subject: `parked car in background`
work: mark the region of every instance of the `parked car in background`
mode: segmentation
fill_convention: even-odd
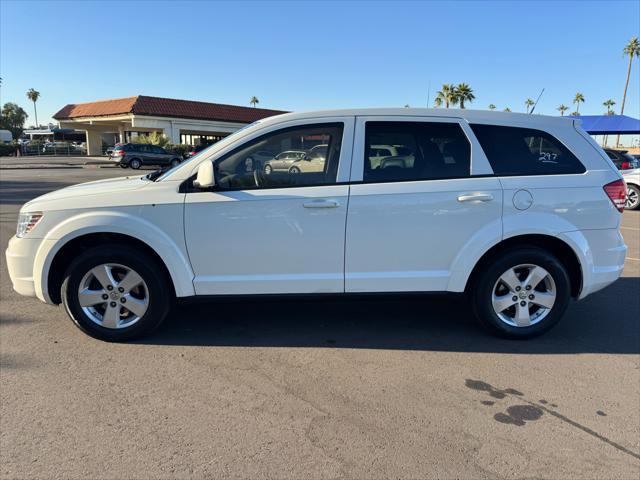
[[[640,161],[625,150],[618,150],[606,148],[604,150],[609,157],[611,159],[618,169],[623,171],[628,170],[632,170],[640,167]]]
[[[111,154],[110,159],[117,161],[121,168],[128,168],[137,169],[144,165],[169,166],[173,167],[178,165],[182,160],[179,156],[174,153],[168,152],[164,149],[156,145],[127,143],[122,145],[116,146]]]
[[[2,129],[4,130],[0,130],[0,143],[11,143],[13,139],[13,135],[12,135],[11,131]]]
[[[209,144],[200,144],[190,148],[185,154],[185,158],[189,158],[196,155],[210,146]]]
[[[378,168],[382,161],[389,158],[401,159],[405,164],[413,161],[412,151],[403,145],[371,145],[368,155],[370,160],[370,165],[372,169]]]
[[[569,118],[484,111],[431,109],[365,109],[284,114],[266,119],[225,138],[197,157],[162,174],[104,180],[68,187],[31,200],[21,208],[16,235],[9,242],[5,261],[15,291],[51,304],[62,303],[75,324],[87,334],[107,341],[121,341],[143,336],[158,327],[168,313],[174,298],[268,294],[347,294],[397,292],[445,292],[466,294],[477,319],[492,332],[509,338],[529,338],[549,330],[561,319],[572,298],[582,299],[614,282],[621,275],[627,249],[619,229],[626,193],[623,177],[594,140]],[[323,171],[263,175],[246,161],[256,150],[290,152],[291,145],[310,143],[321,137],[327,146]],[[415,160],[372,166],[373,145],[403,145]],[[140,152],[150,146],[126,145],[115,150],[126,162],[145,161]],[[305,152],[296,151],[293,161],[300,161]]]
[[[301,159],[295,161],[287,171],[292,174],[306,172],[320,172],[324,171],[327,153],[328,149],[328,145],[316,145],[308,151],[309,152]]]
[[[627,186],[627,196],[625,204],[625,208],[629,210],[636,210],[640,208],[640,168],[632,170],[623,172],[623,177]]]
[[[275,171],[279,171],[288,172],[293,163],[304,158],[306,154],[306,151],[288,150],[278,154],[273,158],[267,161],[263,167],[264,173],[268,175]]]

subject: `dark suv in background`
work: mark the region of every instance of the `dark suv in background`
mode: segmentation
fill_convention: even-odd
[[[629,170],[639,168],[640,164],[640,161],[625,150],[617,150],[608,148],[604,148],[605,152],[613,162],[619,170]]]
[[[125,168],[130,167],[133,169],[137,169],[144,165],[170,166],[173,167],[179,164],[183,160],[179,155],[167,151],[161,147],[155,145],[145,144],[136,144],[128,143],[115,147],[109,158],[118,161],[120,167]]]

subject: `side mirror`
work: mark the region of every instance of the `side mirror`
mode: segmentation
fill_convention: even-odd
[[[209,161],[204,161],[198,168],[197,172],[197,176],[193,183],[196,188],[205,189],[215,186],[215,177],[214,173],[213,162]]]

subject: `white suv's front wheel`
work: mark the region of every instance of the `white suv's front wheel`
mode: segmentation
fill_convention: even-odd
[[[62,287],[62,301],[67,312],[77,326],[86,333],[96,338],[107,341],[121,341],[130,340],[149,333],[159,326],[169,312],[171,296],[164,276],[159,273],[161,269],[152,258],[142,252],[132,252],[128,247],[116,245],[109,246],[105,245],[92,248],[81,253],[69,266]]]
[[[558,322],[566,310],[570,297],[570,280],[565,267],[555,256],[545,250],[533,247],[523,247],[502,254],[493,258],[490,263],[480,274],[473,285],[472,296],[474,310],[480,322],[494,332],[509,338],[528,338],[544,333]]]

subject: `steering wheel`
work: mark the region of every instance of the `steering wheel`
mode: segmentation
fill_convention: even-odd
[[[261,175],[260,174],[259,169],[255,169],[253,172],[254,184],[255,182],[256,187],[261,187],[262,183]]]

